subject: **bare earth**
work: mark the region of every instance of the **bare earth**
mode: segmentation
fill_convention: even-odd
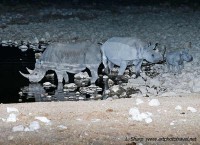
[[[18,144],[23,145],[33,144],[31,145],[52,144],[57,145],[64,144],[75,145],[84,144],[92,144],[96,145],[107,144],[117,144],[121,145],[132,144],[133,145],[137,143],[148,145],[163,144],[169,145],[170,144],[189,144],[200,145],[200,102],[199,95],[192,95],[194,96],[176,97],[157,97],[160,103],[160,106],[149,106],[148,103],[152,98],[146,98],[148,97],[140,98],[145,102],[137,106],[135,102],[136,98],[98,101],[72,102],[46,102],[34,103],[12,104],[0,104],[0,145]],[[36,121],[35,116],[41,116],[46,117],[51,120],[51,125],[47,125],[39,120],[40,128],[39,130],[26,132],[25,131],[13,132],[12,128],[19,125],[28,126],[31,122]],[[129,110],[134,107],[137,107],[142,112],[151,112],[153,121],[149,124],[144,121],[138,122],[129,119]],[[15,122],[11,122],[3,121],[2,118],[6,119],[11,114],[6,111],[7,107],[16,107],[19,111],[17,116],[18,120]],[[157,139],[165,137],[166,141],[150,141],[149,138],[155,138]],[[196,112],[191,112],[186,109],[190,106],[198,110]],[[180,141],[181,138],[191,138],[190,141]],[[177,110],[174,108],[178,105],[182,106],[182,110]],[[59,125],[62,125],[68,128],[60,128]],[[176,141],[169,140],[173,138],[177,138]],[[173,121],[174,125],[170,125]]]

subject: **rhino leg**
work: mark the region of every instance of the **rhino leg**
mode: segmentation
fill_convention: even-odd
[[[121,61],[119,70],[118,75],[123,75],[125,70],[127,66],[127,62],[125,61]]]
[[[62,83],[63,79],[63,74],[61,72],[57,71],[55,71],[57,75],[58,82],[61,83]]]
[[[108,67],[110,72],[108,73],[111,73],[112,68],[113,70],[114,64],[110,61],[108,61]]]
[[[107,65],[108,61],[107,57],[103,54],[102,59],[104,67],[104,70],[107,75],[109,73],[108,68],[108,63]]]
[[[136,75],[136,79],[139,75],[140,76],[141,65],[142,65],[143,60],[139,60],[137,64],[135,65]]]
[[[92,76],[91,79],[91,83],[94,84],[95,84],[95,82],[98,78],[98,72],[97,74],[98,66],[87,66],[87,67],[90,71]]]
[[[65,71],[65,73],[63,73],[63,77],[65,81],[66,84],[69,80],[68,75]]]

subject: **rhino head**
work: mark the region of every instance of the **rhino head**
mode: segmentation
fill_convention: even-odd
[[[154,45],[148,45],[148,46],[144,48],[143,54],[143,58],[147,61],[151,63],[155,63],[162,62],[164,60],[165,48],[164,49],[162,53],[161,53],[157,47],[158,44],[157,43]]]
[[[26,68],[29,73],[30,74],[25,74],[20,71],[19,71],[21,75],[28,79],[29,79],[30,82],[37,82],[41,81],[44,76],[46,72],[45,70],[35,68],[34,70],[33,70]]]
[[[193,59],[192,55],[189,54],[189,50],[187,49],[183,50],[181,53],[181,57],[184,61],[189,62],[193,60]]]

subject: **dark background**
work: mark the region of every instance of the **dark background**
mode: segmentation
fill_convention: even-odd
[[[198,0],[0,0],[0,3],[4,5],[20,5],[24,4],[39,5],[76,5],[109,5],[107,6],[116,5],[157,5],[166,4],[172,6],[179,6],[183,5],[194,6],[198,6],[200,5],[200,1]]]

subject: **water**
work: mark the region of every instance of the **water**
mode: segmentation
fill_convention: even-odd
[[[18,93],[20,88],[26,85],[30,82],[19,74],[19,70],[26,72],[25,66],[26,67],[33,68],[35,63],[34,52],[31,50],[25,51],[27,52],[22,52],[16,47],[12,46],[8,47],[4,47],[0,46],[1,53],[0,54],[0,103],[18,103],[19,101],[19,97]]]

